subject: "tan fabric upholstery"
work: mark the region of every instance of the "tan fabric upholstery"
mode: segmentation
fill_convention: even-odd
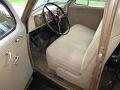
[[[68,35],[63,36],[54,42],[47,50],[47,58],[49,66],[53,69],[57,69],[57,67],[63,67],[61,68],[65,69],[70,72],[76,75],[80,75],[81,73],[80,68],[81,70],[81,66],[83,59],[83,58],[86,52],[86,50],[88,47],[93,38],[95,31],[88,28],[84,26],[78,24],[74,26],[73,26],[70,31]],[[57,59],[57,63],[56,61]]]
[[[68,11],[68,15],[71,27],[72,26],[76,24],[80,24],[95,30],[97,30],[99,23],[101,20],[103,16],[104,8],[97,8],[82,6],[81,8],[80,6],[75,4],[76,3],[74,3],[70,5]]]
[[[98,47],[100,34],[101,30],[102,22],[101,23],[99,26],[99,27],[95,33],[95,30],[90,29],[82,25],[80,25],[78,24],[73,26],[70,30],[69,34],[67,35],[62,36],[50,45],[47,50],[46,54],[47,60],[49,67],[57,72],[58,76],[59,76],[70,82],[79,86],[85,89],[87,89],[89,87],[90,75],[92,74],[90,70],[92,70],[94,66],[94,61],[95,60],[91,61],[94,57],[93,56],[97,53],[97,49]],[[89,64],[92,64],[92,66],[89,66]],[[89,74],[89,78],[88,76]],[[86,71],[88,72],[85,72]]]
[[[62,36],[52,44],[48,47],[46,54],[47,59],[49,67],[54,70],[56,71],[57,75],[70,82],[81,87],[82,88],[86,90],[89,90],[90,81],[92,76],[92,74],[94,67],[96,58],[98,51],[98,49],[102,27],[102,20],[96,32],[84,26],[80,25],[74,25],[71,29],[68,35]],[[119,31],[120,25],[120,7],[117,11],[114,22],[112,30],[112,32],[108,48],[107,53],[105,59],[105,63],[107,60],[110,56],[119,43],[120,41],[120,29]]]

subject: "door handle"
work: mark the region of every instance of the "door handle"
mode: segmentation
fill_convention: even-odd
[[[20,42],[20,39],[23,38],[23,35],[19,35],[15,41],[16,42]]]
[[[16,65],[17,65],[20,57],[18,56],[16,56],[14,61],[13,64]]]
[[[7,52],[5,55],[9,58],[8,59],[7,63],[10,63],[12,58],[12,53],[11,52]]]

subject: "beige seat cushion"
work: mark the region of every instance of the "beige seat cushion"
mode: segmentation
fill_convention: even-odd
[[[74,25],[70,30],[69,34],[62,36],[54,42],[49,46],[46,53],[48,64],[51,69],[55,70],[59,67],[64,69],[65,70],[74,74],[75,75],[80,75],[81,73],[81,65],[83,62],[83,58],[89,45],[91,42],[95,33],[95,31],[86,27],[82,25],[76,24],[78,25]]]

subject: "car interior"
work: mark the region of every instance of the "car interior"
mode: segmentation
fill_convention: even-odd
[[[91,79],[93,76],[93,72],[96,61],[97,56],[101,37],[103,22],[104,11],[105,1],[103,0],[104,2],[104,6],[102,7],[94,7],[87,5],[82,5],[76,4],[76,0],[63,1],[57,0],[53,1],[49,0],[40,5],[40,0],[38,0],[38,1],[34,7],[28,20],[27,26],[29,39],[29,47],[30,51],[29,53],[31,56],[31,64],[33,68],[34,71],[31,79],[26,87],[27,90],[83,90],[89,90],[89,88],[91,84]],[[120,44],[119,46],[120,38],[120,29],[119,31],[120,25],[119,26],[120,20],[120,9],[119,7],[116,11],[115,17],[109,43],[107,52],[105,58],[105,64],[101,77],[100,81],[99,90],[119,90],[120,88],[119,75],[120,69],[119,71],[120,63]],[[4,14],[4,12],[0,11],[0,36],[4,33],[7,28],[12,29],[15,24],[15,22],[8,25],[5,23],[9,23],[12,22],[13,18],[8,18],[11,16],[9,15]],[[19,43],[19,39],[15,42]],[[1,30],[1,29],[1,28],[5,30]]]
[[[57,83],[58,84],[63,86],[68,89],[73,88],[75,88],[79,90],[83,89],[88,90],[90,84],[90,80],[92,73],[93,68],[95,61],[95,56],[96,56],[99,43],[100,39],[100,35],[102,26],[104,8],[94,7],[80,6],[74,3],[75,2],[71,2],[68,5],[64,4],[48,3],[44,5],[44,7],[34,10],[31,15],[28,22],[28,26],[30,35],[30,44],[33,61],[34,66],[36,70]],[[117,30],[113,32],[112,32],[110,49],[108,51],[106,59],[107,61],[110,56],[119,43],[120,42],[114,42],[116,35],[120,34]],[[99,88],[103,88],[99,90],[107,90],[106,88],[109,81],[104,85]],[[114,49],[113,45],[115,45]]]
[[[88,90],[90,84],[90,80],[95,60],[95,56],[96,56],[99,43],[101,30],[102,26],[102,21],[103,16],[104,8],[95,7],[81,6],[78,5],[73,2],[69,2],[71,3],[66,3],[69,5],[64,4],[52,3],[48,3],[46,4],[41,8],[34,9],[29,19],[28,23],[28,27],[30,35],[30,46],[33,60],[33,64],[36,70],[44,75],[58,84],[63,86],[68,89],[73,88],[77,88],[75,89],[81,90],[83,89]],[[119,33],[115,31],[111,37],[111,46],[110,44],[111,49],[108,51],[106,59],[107,60],[113,52],[114,48],[112,48],[114,37],[114,36]],[[116,42],[116,46],[117,46],[119,42]]]

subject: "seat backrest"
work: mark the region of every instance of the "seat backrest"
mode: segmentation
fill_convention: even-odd
[[[84,56],[83,61],[81,67],[81,72],[85,71],[85,70],[90,64],[92,60],[95,60],[94,56],[95,58],[95,56],[98,52],[98,50],[100,39],[102,28],[102,24],[103,20],[102,19],[95,34],[93,38],[93,39],[88,47]],[[107,52],[105,59],[106,62],[110,56],[115,49],[118,45],[120,41],[120,10],[118,10],[118,12],[116,14],[113,26],[110,40]]]
[[[93,57],[98,51],[98,49],[100,38],[102,27],[102,19],[97,30],[96,31],[92,41],[91,42],[88,48],[87,49],[85,54],[83,60],[81,67],[81,72],[85,70],[90,63],[93,58]]]

